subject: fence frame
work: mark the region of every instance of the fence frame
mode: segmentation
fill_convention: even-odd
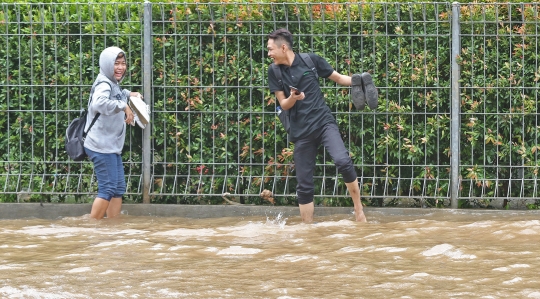
[[[465,113],[461,108],[462,95],[465,89],[461,84],[462,75],[459,61],[462,49],[462,42],[463,38],[462,31],[462,22],[460,13],[467,4],[444,2],[440,4],[450,4],[451,10],[451,15],[448,20],[448,24],[450,28],[450,34],[449,39],[451,44],[450,63],[451,74],[449,91],[450,97],[450,145],[449,181],[450,185],[445,195],[443,190],[438,196],[450,202],[450,206],[453,210],[458,208],[460,199],[470,199],[471,195],[469,190],[469,197],[460,195],[460,189],[465,179],[462,176],[463,167],[467,164],[462,159],[462,155],[467,155],[466,151],[462,153],[462,147],[466,148],[466,144],[461,144],[463,126],[462,117]],[[142,91],[146,103],[150,105],[153,103],[154,83],[155,78],[152,75],[154,71],[153,58],[155,54],[153,47],[154,40],[161,33],[153,33],[153,23],[164,20],[153,20],[153,10],[161,4],[154,4],[146,0],[144,3],[133,4],[142,7],[143,28],[141,37],[143,46],[142,65]],[[153,172],[155,165],[152,158],[154,149],[151,137],[154,129],[154,125],[151,121],[142,133],[142,151],[140,184],[137,188],[137,192],[131,192],[142,195],[142,202],[146,204],[151,202],[153,182],[156,178]],[[22,198],[27,197],[27,192],[17,185],[18,191],[8,190],[3,193],[17,193]],[[230,175],[234,179],[237,186],[245,179],[240,172]],[[46,176],[51,175],[46,173],[37,173],[31,172],[30,178],[42,176],[44,181]],[[509,197],[504,199],[532,199],[537,192],[533,192],[533,196]],[[240,193],[230,195],[239,197],[258,196],[258,194]],[[348,195],[336,195],[336,193],[344,193],[343,190],[336,191],[338,185],[334,184],[334,197],[345,197]],[[281,7],[292,3],[275,3],[271,8],[277,10]],[[401,160],[396,166],[421,166],[425,164],[420,163],[411,165],[405,164],[401,164]],[[227,193],[219,190],[214,194],[201,194],[204,195],[216,196]],[[323,175],[325,179],[337,177],[332,173],[326,175],[326,171]],[[407,5],[402,3],[389,3],[383,8],[387,9],[391,5]],[[294,16],[288,14],[286,22],[294,22]],[[500,167],[519,167],[520,161],[516,161],[516,165],[504,165]],[[24,161],[1,161],[7,163],[18,163],[22,164]],[[520,178],[514,178],[511,173],[508,181],[516,181]],[[359,174],[359,179],[361,184],[365,183],[364,178]],[[263,113],[264,117],[274,117],[271,113]],[[72,194],[85,194],[80,190],[75,190]],[[197,38],[197,32],[190,32],[189,35],[196,36],[191,38]],[[194,175],[186,174],[187,180],[191,180]],[[406,198],[407,194],[398,196],[396,194],[395,198]],[[277,194],[277,196],[291,196],[286,192],[283,194]],[[186,8],[188,3],[177,3],[180,8],[183,4]],[[265,163],[260,163],[255,166],[263,168]],[[287,176],[286,181],[287,187],[291,177]],[[314,196],[327,197],[330,195],[320,194]],[[377,178],[382,178],[373,174],[373,181]],[[467,32],[467,27],[463,26],[463,32]],[[18,179],[20,183],[22,175],[26,175],[21,173]],[[336,32],[335,40],[338,40],[338,33]],[[43,8],[47,4],[38,4]],[[274,20],[274,26],[280,21]],[[374,194],[374,187],[372,187],[371,194]],[[18,16],[20,22],[22,23],[21,16]],[[413,112],[421,115],[422,112]],[[416,178],[411,176],[410,181]],[[173,195],[186,195],[182,193]],[[423,200],[423,196],[414,196],[419,197]],[[257,5],[257,3],[253,3],[250,5]],[[239,168],[240,167],[242,163],[238,163]],[[436,166],[447,166],[445,164]],[[8,179],[13,176],[9,174]],[[447,89],[445,85],[442,89]],[[526,184],[524,179],[522,184]],[[20,81],[17,85],[21,86]],[[405,177],[403,180],[410,179]],[[231,115],[236,112],[230,112]],[[266,174],[261,175],[264,178]],[[219,13],[218,9],[215,14]],[[69,173],[68,177],[73,174]],[[365,179],[367,182],[370,178]],[[537,3],[535,7],[539,7]],[[19,151],[23,151],[22,147]],[[187,188],[183,191],[187,192]],[[486,196],[485,198],[493,198]],[[213,111],[210,113],[217,113]]]

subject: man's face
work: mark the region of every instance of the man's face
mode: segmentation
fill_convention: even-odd
[[[114,76],[117,81],[120,81],[124,75],[126,70],[126,66],[125,57],[120,57],[115,60],[114,69]]]
[[[280,45],[276,44],[274,40],[275,39],[269,39],[268,42],[267,46],[268,52],[268,56],[272,59],[275,64],[281,64],[286,56],[285,53],[285,46],[284,44]]]

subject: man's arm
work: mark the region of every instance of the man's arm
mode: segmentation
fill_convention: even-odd
[[[327,78],[335,82],[340,85],[345,86],[351,86],[351,77],[349,76],[343,75],[335,71]]]
[[[275,95],[279,102],[279,103],[283,110],[288,110],[293,107],[298,100],[303,100],[305,96],[304,92],[302,92],[298,95],[296,95],[291,89],[291,95],[287,98],[285,97],[285,93],[282,91],[275,91]]]

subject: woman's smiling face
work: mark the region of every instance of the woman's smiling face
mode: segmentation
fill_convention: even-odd
[[[127,68],[125,58],[123,55],[116,58],[118,59],[115,60],[114,69],[114,76],[117,81],[120,81],[123,77],[125,73]]]

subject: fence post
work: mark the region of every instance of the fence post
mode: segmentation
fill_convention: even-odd
[[[460,41],[460,4],[457,2],[453,2],[452,7],[452,22],[451,26],[452,30],[451,45],[452,43],[451,52],[451,146],[451,158],[450,162],[451,166],[450,174],[451,186],[450,194],[451,208],[456,209],[458,208],[459,185],[460,153],[460,87],[459,83],[460,75],[460,70],[456,59],[459,57],[461,44]]]
[[[147,0],[144,3],[144,8],[143,17],[144,21],[143,40],[143,96],[146,103],[152,107],[152,35],[152,4]],[[151,144],[151,139],[150,141],[152,126],[150,121],[144,131],[143,129],[143,141],[142,164],[142,179],[143,203],[148,204],[150,203],[150,195],[149,197],[150,190]]]

